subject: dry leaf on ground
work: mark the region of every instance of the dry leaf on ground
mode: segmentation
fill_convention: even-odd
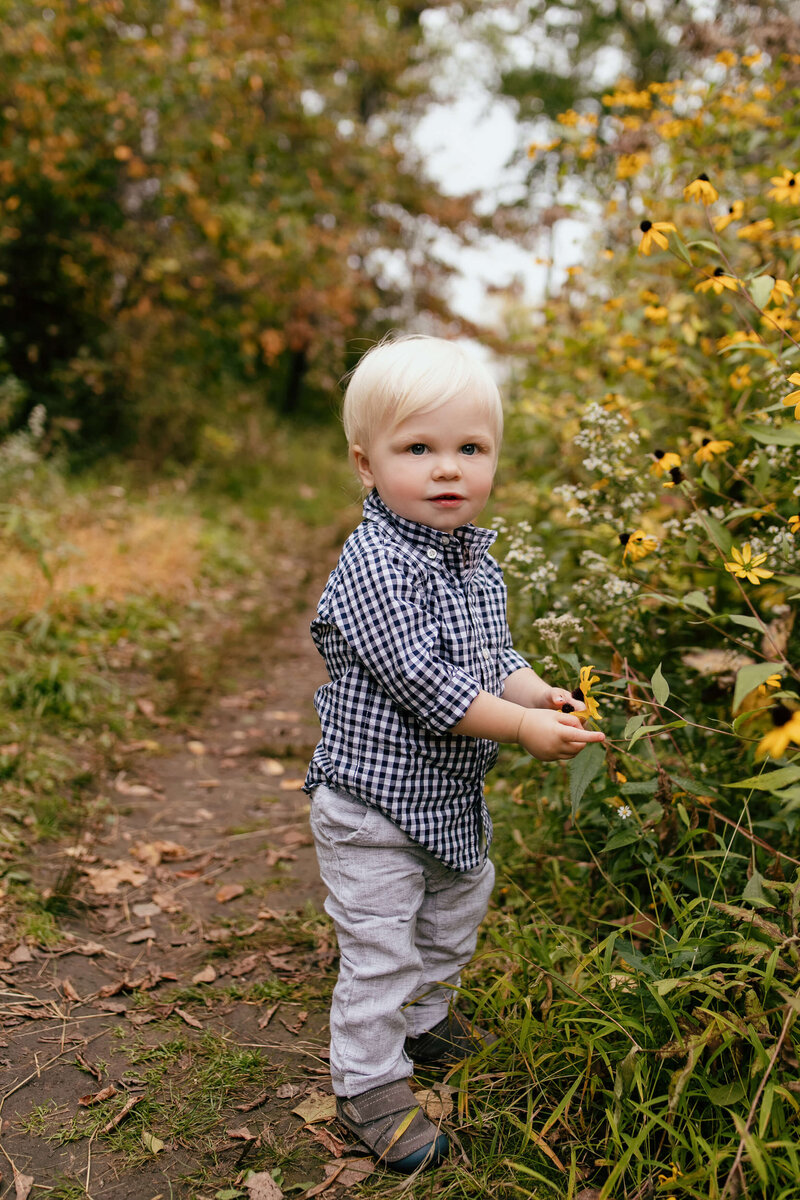
[[[144,941],[152,941],[156,940],[156,930],[151,926],[147,926],[134,931],[125,938],[126,942],[130,944],[137,944]]]
[[[196,973],[192,978],[192,984],[195,985],[202,983],[209,983],[214,982],[217,978],[217,973],[214,967],[210,963]]]
[[[335,1158],[341,1158],[346,1143],[333,1135],[325,1126],[311,1130],[311,1134],[316,1141],[326,1148],[329,1153],[333,1154]]]
[[[292,791],[297,791],[302,790],[304,783],[304,779],[299,779],[282,779],[279,786],[281,790]]]
[[[154,1155],[156,1155],[166,1147],[166,1143],[148,1131],[144,1130],[141,1135],[142,1142],[146,1149]]]
[[[64,979],[57,981],[57,985],[65,999],[74,1002],[78,1002],[82,999],[68,977]]]
[[[258,763],[258,769],[264,774],[271,777],[278,776],[284,774],[285,768],[279,760],[272,758],[261,758]]]
[[[299,1086],[289,1083],[284,1083],[277,1088],[275,1094],[277,1099],[290,1099],[300,1094],[302,1090]]]
[[[338,1163],[325,1164],[326,1179],[322,1182],[304,1193],[304,1197],[315,1197],[334,1185],[339,1186],[350,1187],[362,1181],[374,1171],[375,1165],[371,1159],[362,1158],[343,1159]]]
[[[234,883],[230,883],[222,886],[217,892],[215,898],[218,903],[226,903],[244,894],[245,888],[242,884]]]
[[[198,1029],[202,1029],[204,1028],[201,1022],[191,1014],[179,1007],[176,1007],[173,1011],[187,1024],[192,1027]]]
[[[18,965],[28,963],[34,961],[34,956],[25,942],[19,944],[16,948],[9,953],[7,957],[10,962]]]
[[[237,1111],[246,1112],[250,1112],[264,1104],[269,1097],[269,1091],[265,1090],[252,1100],[235,1106]]]
[[[154,795],[154,790],[150,786],[143,784],[131,783],[127,781],[126,772],[120,772],[117,776],[114,783],[114,787],[117,792],[123,795],[130,796],[137,796],[141,797]]]
[[[332,1095],[315,1091],[305,1100],[291,1111],[307,1124],[313,1124],[321,1122],[326,1122],[334,1118],[336,1113],[336,1097]]]
[[[189,852],[183,845],[167,840],[156,840],[151,842],[136,844],[130,851],[131,855],[140,861],[154,867],[159,865],[163,861],[176,861],[187,857]]]
[[[249,1200],[283,1200],[283,1192],[271,1175],[266,1172],[251,1173],[242,1181],[249,1194]]]
[[[102,1102],[117,1094],[117,1088],[112,1084],[109,1085],[96,1093],[85,1095],[79,1098],[78,1103],[81,1107],[88,1107]]]
[[[34,1183],[34,1177],[21,1174],[15,1171],[14,1177],[15,1195],[15,1200],[27,1200]]]
[[[232,978],[237,978],[247,974],[254,970],[261,960],[261,955],[258,953],[252,953],[239,961],[227,972]]]
[[[445,1084],[435,1083],[432,1088],[415,1090],[414,1094],[417,1100],[430,1120],[435,1122],[449,1117],[453,1111],[452,1088]]]
[[[251,1132],[247,1126],[226,1130],[226,1136],[233,1140],[238,1140],[251,1141],[256,1139],[256,1135]]]
[[[88,879],[91,888],[97,895],[109,895],[115,892],[123,884],[128,884],[133,887],[139,887],[147,881],[148,877],[146,873],[125,860],[120,860],[109,866],[102,868],[84,868],[84,872]]]

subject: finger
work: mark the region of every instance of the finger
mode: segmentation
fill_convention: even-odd
[[[560,708],[563,705],[569,702],[573,704],[573,699],[568,692],[558,689],[553,689],[551,693],[550,700],[552,705]]]
[[[566,725],[576,729],[582,729],[583,727],[579,718],[572,714],[559,713],[559,720],[560,724]]]

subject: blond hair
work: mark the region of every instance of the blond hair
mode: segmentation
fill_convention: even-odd
[[[343,403],[342,418],[349,447],[358,445],[366,449],[379,428],[387,423],[396,426],[415,413],[434,410],[454,399],[467,395],[482,402],[493,425],[498,447],[502,437],[503,423],[502,403],[497,385],[487,367],[457,344],[438,337],[413,335],[389,335],[364,355],[350,376]]]

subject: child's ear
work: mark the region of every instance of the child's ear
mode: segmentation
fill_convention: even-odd
[[[374,477],[370,468],[368,456],[359,444],[354,444],[351,448],[351,454],[357,472],[361,481],[365,488],[371,489],[375,486]]]

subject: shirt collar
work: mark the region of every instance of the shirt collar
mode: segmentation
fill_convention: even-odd
[[[469,524],[458,527],[452,535],[402,517],[387,507],[374,488],[364,501],[363,514],[365,520],[389,526],[402,540],[423,551],[432,549],[439,552],[444,560],[449,561],[451,557],[460,557],[474,569],[497,538],[497,532]]]

